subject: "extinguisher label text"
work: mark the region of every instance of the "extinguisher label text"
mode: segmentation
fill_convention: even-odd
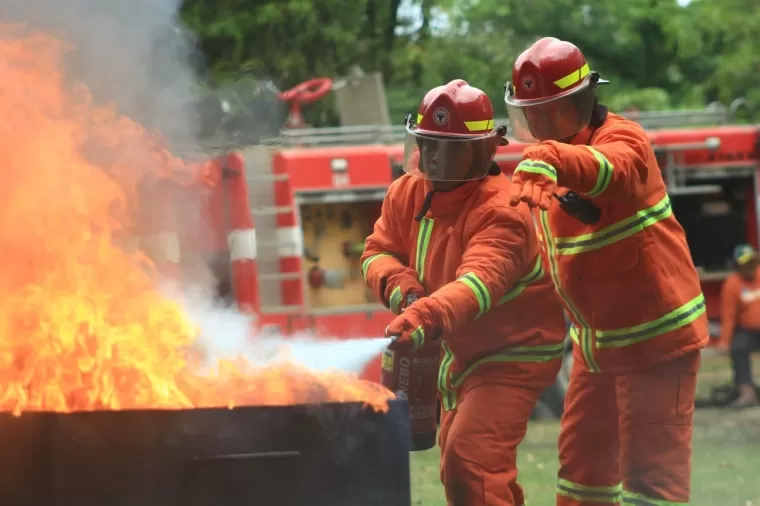
[[[425,358],[414,358],[412,361],[415,366],[417,365],[426,366],[431,365],[435,365],[437,368],[439,361],[439,357],[427,357]]]
[[[409,388],[410,374],[410,370],[411,362],[408,357],[401,357],[399,361],[399,373],[398,377],[399,385],[399,389],[407,393]]]

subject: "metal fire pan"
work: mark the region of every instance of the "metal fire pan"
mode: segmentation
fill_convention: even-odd
[[[377,413],[356,403],[224,409],[105,411],[68,414],[26,413],[19,417],[0,413],[0,504],[18,506],[410,506],[408,441],[409,435],[407,402],[395,400],[387,413]]]

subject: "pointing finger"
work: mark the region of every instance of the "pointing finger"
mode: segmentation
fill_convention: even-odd
[[[520,197],[520,200],[525,202],[532,207],[533,205],[531,201],[534,185],[533,181],[528,180],[524,182]]]
[[[513,179],[513,180],[510,186],[509,201],[510,206],[516,206],[520,202],[520,198],[522,187],[522,183]]]
[[[533,184],[533,190],[531,196],[531,207],[535,207],[540,205],[542,196],[543,190],[542,186],[538,184]]]
[[[542,193],[541,198],[539,204],[539,208],[543,210],[548,210],[551,205],[552,197],[552,193],[550,192],[546,192]]]

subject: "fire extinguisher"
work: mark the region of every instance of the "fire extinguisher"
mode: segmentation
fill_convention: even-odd
[[[440,355],[440,347],[431,343],[415,350],[403,351],[386,349],[383,354],[381,364],[381,384],[395,393],[401,398],[406,398],[408,403],[410,419],[410,451],[423,451],[434,447],[436,442],[437,424],[437,380]],[[407,299],[407,306],[419,298],[411,294]]]

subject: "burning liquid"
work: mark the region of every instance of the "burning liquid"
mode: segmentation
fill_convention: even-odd
[[[332,401],[361,401],[383,410],[392,395],[381,387],[344,373],[314,372],[288,362],[259,368],[243,360],[220,360],[211,374],[199,374],[187,356],[199,331],[179,303],[164,297],[156,288],[147,259],[117,246],[135,210],[135,189],[141,177],[168,177],[185,180],[192,176],[187,168],[166,152],[138,125],[108,109],[95,107],[84,90],[67,91],[60,66],[64,48],[60,42],[43,34],[24,34],[11,27],[0,26],[0,173],[0,248],[4,261],[0,291],[0,410],[18,413],[28,410],[67,411],[152,408],[170,409],[246,405],[272,405]]]

